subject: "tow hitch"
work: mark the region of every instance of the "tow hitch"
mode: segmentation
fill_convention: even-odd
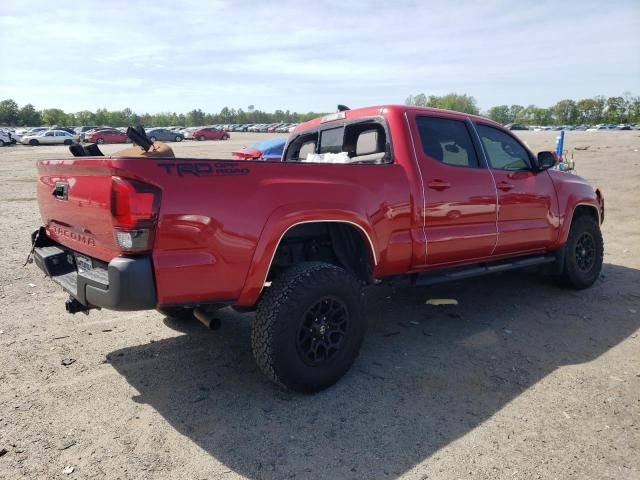
[[[66,311],[71,314],[75,314],[76,313],[81,312],[87,315],[90,312],[88,311],[95,307],[90,307],[83,304],[76,299],[72,295],[66,300],[65,305]]]

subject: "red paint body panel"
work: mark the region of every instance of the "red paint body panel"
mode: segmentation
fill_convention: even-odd
[[[393,106],[346,111],[345,118],[376,117],[385,120],[391,139],[393,163],[384,165],[362,164],[323,164],[280,162],[185,159],[152,159],[99,157],[39,162],[38,198],[41,214],[49,236],[65,246],[106,262],[121,254],[114,239],[110,201],[111,176],[119,176],[154,185],[162,192],[152,256],[159,305],[221,301],[228,301],[241,306],[254,306],[263,287],[275,250],[286,231],[297,224],[318,221],[335,221],[353,224],[367,241],[375,278],[417,272],[444,265],[458,265],[507,256],[512,252],[552,250],[560,247],[566,238],[573,209],[581,202],[599,208],[600,202],[594,190],[579,177],[558,172],[519,172],[508,179],[518,185],[509,193],[499,197],[488,169],[464,169],[441,164],[422,153],[411,116],[435,114],[468,120],[467,115],[413,107]],[[69,182],[69,199],[63,202],[50,195],[57,181]],[[446,180],[452,187],[443,191],[428,188],[433,180]],[[296,133],[323,124],[320,118],[297,127]]]

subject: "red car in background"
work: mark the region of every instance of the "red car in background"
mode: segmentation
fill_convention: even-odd
[[[227,132],[223,130],[219,130],[213,127],[203,127],[192,132],[192,138],[199,141],[208,140],[226,140],[230,138],[230,136]]]
[[[85,134],[85,141],[87,142],[100,144],[107,143],[126,143],[128,138],[125,132],[115,129],[101,129],[99,130],[92,131]]]

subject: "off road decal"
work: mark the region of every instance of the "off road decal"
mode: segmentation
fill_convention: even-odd
[[[245,175],[249,173],[249,169],[245,167],[240,167],[240,163],[234,162],[220,162],[216,163],[206,162],[188,162],[168,163],[157,163],[157,166],[163,168],[168,175],[174,175],[181,177],[188,175],[192,175],[197,177],[204,176],[214,176]]]

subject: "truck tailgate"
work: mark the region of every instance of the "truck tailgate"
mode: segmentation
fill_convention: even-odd
[[[37,195],[41,216],[49,237],[60,244],[89,256],[108,262],[120,253],[114,236],[111,211],[111,187],[113,170],[107,161],[96,159],[56,160],[38,162],[38,174]]]

